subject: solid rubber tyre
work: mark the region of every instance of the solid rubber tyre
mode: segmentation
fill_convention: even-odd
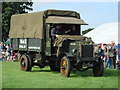
[[[95,77],[102,76],[103,76],[104,70],[104,66],[103,61],[102,61],[98,62],[98,63],[94,65],[93,70],[93,74]]]

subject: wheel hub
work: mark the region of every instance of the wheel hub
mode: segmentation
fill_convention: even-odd
[[[60,68],[65,70],[66,68],[66,66],[63,66]]]
[[[25,67],[25,61],[22,61],[21,65],[23,66],[21,67]]]

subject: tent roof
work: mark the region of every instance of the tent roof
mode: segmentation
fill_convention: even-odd
[[[118,23],[116,22],[112,23],[109,23],[103,24],[99,26],[93,30],[89,32],[86,34],[85,35],[85,36],[90,37],[91,37],[94,42],[97,43],[111,43],[111,41],[114,41],[117,45],[118,41]],[[119,42],[120,44],[120,39]]]

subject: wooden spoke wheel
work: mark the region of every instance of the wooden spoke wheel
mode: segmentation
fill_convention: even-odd
[[[32,67],[32,63],[31,58],[27,55],[22,55],[22,57],[20,59],[20,69],[24,71],[31,71]]]
[[[61,60],[60,68],[61,74],[61,75],[65,77],[69,77],[70,75],[70,62],[68,58],[67,57],[63,57]]]
[[[104,65],[102,60],[101,62],[100,62],[93,67],[93,75],[97,77],[98,76],[103,76],[104,69]]]

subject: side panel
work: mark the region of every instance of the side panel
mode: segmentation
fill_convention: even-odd
[[[18,39],[13,39],[9,40],[11,41],[11,46],[14,50],[18,50]]]
[[[28,51],[41,52],[42,50],[42,39],[38,39],[32,38],[34,39],[30,38],[26,39],[28,38],[23,38],[17,39],[19,38],[15,39],[11,39],[11,48],[12,46],[13,50],[24,51]]]
[[[42,50],[42,39],[28,39],[28,51],[34,51],[41,52]]]

